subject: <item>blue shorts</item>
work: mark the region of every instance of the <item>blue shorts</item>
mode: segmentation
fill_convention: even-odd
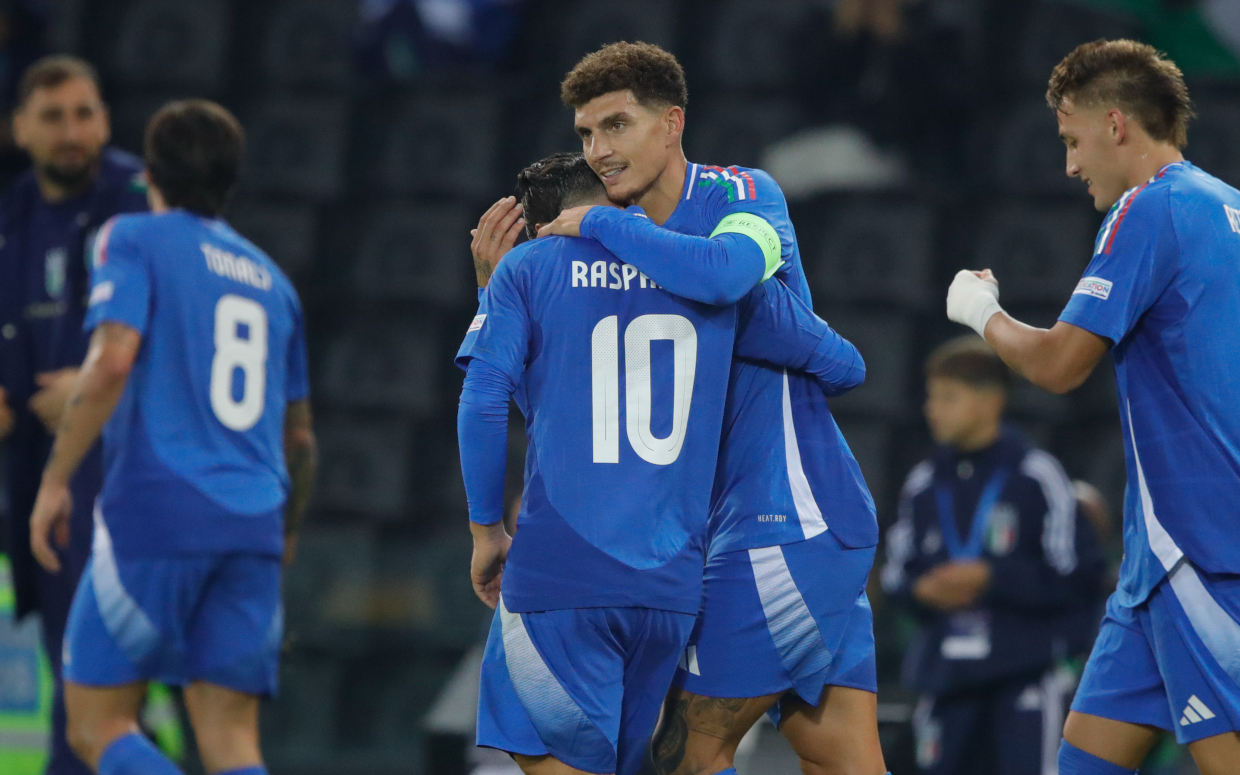
[[[639,608],[572,609],[529,613],[509,613],[501,602],[491,626],[482,664],[476,744],[528,756],[549,755],[584,772],[636,774],[694,620],[689,614]]]
[[[786,545],[725,553],[709,558],[705,571],[703,604],[675,683],[693,694],[715,697],[756,697],[793,690],[805,701],[816,707],[826,685],[844,686],[873,692],[877,690],[872,614],[865,588],[876,548],[846,549],[828,532],[809,540]]]
[[[87,686],[115,686],[151,679],[176,686],[201,680],[253,695],[274,696],[277,690],[278,664],[283,626],[281,595],[281,558],[267,555],[235,554],[118,560],[113,553],[106,529],[97,524],[93,554],[82,576],[70,610],[63,650],[64,679]]]
[[[1204,574],[1184,560],[1157,586],[1145,603],[1132,609],[1118,604],[1114,595],[1108,602],[1102,625],[1072,705],[1072,710],[1128,723],[1151,725],[1175,732],[1178,743],[1185,744],[1223,733],[1240,731],[1240,576]]]

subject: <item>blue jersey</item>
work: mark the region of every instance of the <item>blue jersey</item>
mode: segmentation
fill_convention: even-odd
[[[737,305],[712,306],[684,300],[658,288],[636,269],[592,241],[556,237],[527,242],[505,256],[482,298],[478,315],[457,355],[473,379],[476,368],[493,369],[514,393],[525,416],[529,440],[521,515],[503,578],[503,601],[516,612],[610,606],[640,606],[694,614],[699,606],[710,492],[718,453],[727,382],[739,318],[749,334],[741,337],[740,351],[800,364],[825,341],[826,326],[778,282],[759,290],[761,303],[741,311]],[[469,430],[462,430],[462,460],[467,467],[479,465],[470,450]],[[482,515],[471,491],[471,519],[493,522],[495,515]]]
[[[1114,206],[1100,230],[1093,259],[1059,319],[1112,341],[1128,475],[1124,509],[1124,557],[1118,594],[1123,605],[1141,604],[1156,584],[1183,556],[1207,572],[1240,573],[1240,357],[1240,192],[1184,161],[1165,167],[1146,184],[1128,191]]]
[[[142,344],[122,398],[104,429],[105,482],[98,502],[118,556],[156,556],[221,552],[279,553],[283,548],[282,513],[290,487],[283,453],[283,428],[286,403],[307,398],[309,390],[302,313],[295,289],[270,258],[220,220],[199,217],[180,209],[165,214],[122,216],[109,221],[95,242],[93,282],[86,325],[89,330],[105,322],[120,323],[141,333]]]
[[[821,387],[805,375],[738,357],[731,368],[723,440],[712,505],[712,554],[779,545],[804,540],[829,530],[847,547],[857,548],[877,545],[878,531],[873,501],[856,462],[834,420]],[[812,303],[786,201],[776,182],[762,170],[689,164],[680,204],[663,226],[673,232],[702,238],[739,230],[762,242],[764,231],[737,228],[735,222],[746,214],[759,216],[777,236],[780,264],[774,275],[807,304]],[[582,224],[583,236],[591,236],[618,254],[627,256],[671,292],[701,299],[705,278],[694,275],[691,254],[679,256],[679,265],[648,266],[651,246],[647,235],[628,227],[641,224],[608,208],[594,208]]]

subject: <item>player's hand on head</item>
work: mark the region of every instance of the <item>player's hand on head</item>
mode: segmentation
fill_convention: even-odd
[[[471,250],[479,287],[485,287],[500,260],[515,244],[524,228],[523,206],[512,196],[498,200],[480,218],[477,228],[472,230]]]
[[[59,371],[39,373],[35,378],[40,390],[31,397],[28,403],[30,409],[40,420],[50,433],[54,433],[58,427],[78,375],[78,368],[66,368]]]
[[[62,548],[67,547],[70,539],[70,517],[72,510],[72,497],[67,484],[45,482],[40,487],[30,519],[30,543],[32,552],[39,563],[49,572],[56,573],[60,571],[60,561],[51,542]]]
[[[561,212],[552,222],[542,225],[538,231],[538,237],[553,236],[562,236],[577,237],[581,236],[580,232],[581,224],[585,216],[595,205],[586,205],[567,209]]]
[[[498,607],[503,570],[512,540],[504,528],[502,522],[489,529],[475,529],[471,567],[471,581],[475,592],[481,601],[493,609]]]

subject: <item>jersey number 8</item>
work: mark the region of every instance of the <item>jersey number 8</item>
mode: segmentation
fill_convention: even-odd
[[[679,457],[686,433],[695,377],[697,348],[697,333],[691,322],[681,315],[650,314],[638,317],[629,324],[624,332],[626,398],[625,402],[627,435],[631,446],[641,459],[656,465],[669,465]],[[619,362],[618,317],[613,315],[603,319],[594,327],[591,338],[593,418],[593,463],[619,463]],[[674,360],[672,430],[666,438],[656,438],[651,430],[652,404],[651,342],[657,340],[672,340]]]
[[[235,431],[246,431],[253,427],[262,415],[265,403],[268,324],[266,312],[263,306],[248,298],[229,294],[220,297],[215,309],[214,341],[216,350],[211,366],[210,400],[213,411],[223,425]],[[240,400],[234,400],[233,389],[235,369],[242,369],[243,385]],[[241,335],[242,325],[247,329],[245,339]]]

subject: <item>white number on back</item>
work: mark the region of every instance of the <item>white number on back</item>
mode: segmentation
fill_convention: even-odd
[[[262,415],[265,401],[268,322],[264,307],[251,299],[231,294],[220,297],[215,310],[214,342],[216,350],[211,369],[210,398],[212,409],[222,424],[235,431],[245,431],[254,426]],[[236,369],[242,370],[243,386],[240,400],[234,400],[233,391],[234,373]],[[244,325],[247,330],[246,338],[242,338],[239,328]]]
[[[677,459],[681,451],[686,433],[696,370],[697,336],[692,323],[684,316],[651,314],[638,317],[629,324],[624,333],[626,398],[625,403],[627,436],[634,451],[645,461],[658,465],[669,465]],[[591,336],[593,420],[593,461],[597,463],[619,463],[619,349],[617,316],[608,316],[596,325]],[[673,344],[673,389],[672,427],[668,436],[658,439],[651,430],[652,404],[651,343],[656,340],[670,340]]]

